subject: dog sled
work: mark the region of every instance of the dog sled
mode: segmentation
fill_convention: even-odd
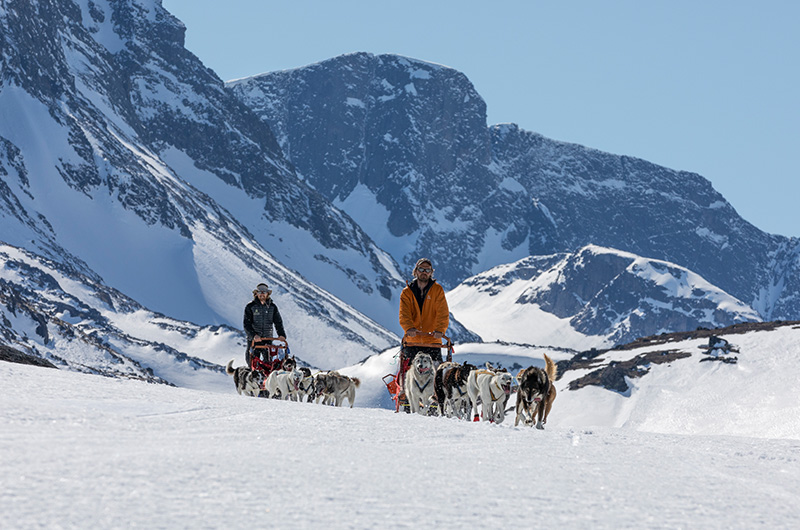
[[[411,356],[406,354],[407,347],[415,347],[438,348],[446,350],[446,356],[442,356],[444,361],[452,361],[452,356],[454,352],[452,340],[445,335],[441,335],[439,344],[422,342],[424,337],[435,337],[435,333],[423,333],[419,332],[411,336],[407,334],[402,338],[401,349],[399,354],[398,371],[394,374],[388,374],[382,378],[393,401],[396,407],[396,412],[400,412],[401,406],[405,412],[410,412],[410,405],[406,396],[404,388],[405,384],[405,375],[410,367],[411,361]]]
[[[281,368],[283,362],[290,354],[288,343],[285,339],[281,339],[277,338],[263,338],[258,342],[254,339],[251,344],[251,369],[263,373],[265,379],[273,371]]]

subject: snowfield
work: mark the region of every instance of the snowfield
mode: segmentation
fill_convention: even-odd
[[[800,521],[800,440],[664,434],[609,427],[571,427],[557,398],[552,415],[558,424],[543,431],[513,426],[513,416],[501,425],[401,414],[380,408],[334,408],[320,405],[240,397],[234,393],[197,390],[0,362],[0,385],[3,405],[0,414],[0,528],[243,528],[247,527],[406,528],[476,527],[531,528],[796,528]]]

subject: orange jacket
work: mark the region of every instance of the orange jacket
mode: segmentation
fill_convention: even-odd
[[[449,308],[445,296],[444,289],[434,280],[426,295],[421,312],[415,296],[408,284],[403,290],[400,299],[399,322],[404,331],[414,328],[423,333],[434,332],[438,331],[445,334],[449,325]],[[430,336],[410,337],[410,343],[441,344],[440,340]]]

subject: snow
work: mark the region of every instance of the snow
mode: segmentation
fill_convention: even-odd
[[[336,408],[312,404],[248,398],[228,392],[194,390],[0,362],[3,405],[0,414],[0,528],[61,527],[197,527],[209,528],[278,527],[373,528],[380,525],[401,528],[478,526],[596,528],[791,528],[800,521],[800,444],[798,440],[650,433],[627,428],[571,426],[558,396],[552,417],[560,419],[544,431],[513,426],[512,420],[500,425],[407,415],[376,408]]]
[[[699,227],[695,229],[695,233],[702,238],[706,239],[714,243],[721,248],[719,250],[723,250],[729,247],[728,242],[728,237],[713,232],[707,228],[704,227],[702,228]]]
[[[529,235],[512,249],[508,249],[503,246],[503,242],[507,233],[516,228],[514,224],[507,226],[502,232],[490,227],[486,229],[483,239],[483,245],[476,254],[476,263],[472,266],[473,273],[477,274],[482,271],[511,262],[517,261],[526,257],[529,255]]]
[[[357,98],[350,97],[346,98],[346,105],[351,106],[353,106],[361,108],[366,108],[365,104],[362,99]]]
[[[366,185],[359,182],[344,201],[338,199],[334,201],[334,206],[343,211],[347,211],[353,219],[369,236],[378,246],[393,256],[402,256],[413,250],[418,233],[416,232],[399,238],[390,233],[388,227],[389,211],[380,203],[375,195]]]

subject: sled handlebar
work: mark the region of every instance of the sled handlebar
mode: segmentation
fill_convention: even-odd
[[[442,341],[445,341],[444,344],[439,344],[429,343],[413,340],[418,337],[435,337],[435,332],[416,332],[413,334],[405,334],[402,340],[402,346],[423,346],[435,348],[437,347],[442,348],[452,348],[453,343],[450,338],[443,334],[438,338]]]
[[[288,343],[285,338],[273,337],[261,337],[259,341],[254,338],[251,343],[251,348],[288,348]],[[283,344],[268,344],[267,341],[277,341]]]

